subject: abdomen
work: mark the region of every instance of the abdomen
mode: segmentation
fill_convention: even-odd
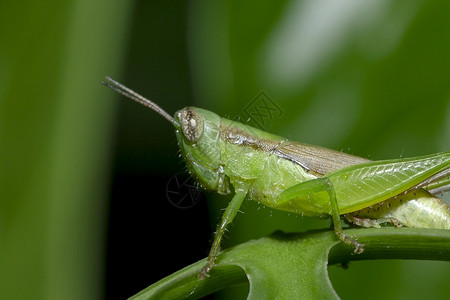
[[[360,226],[371,227],[378,227],[379,223],[390,222],[398,226],[404,225],[408,227],[421,228],[444,229],[450,229],[450,206],[438,198],[423,189],[409,192],[405,195],[389,199],[383,202],[350,214],[350,216],[361,222]]]

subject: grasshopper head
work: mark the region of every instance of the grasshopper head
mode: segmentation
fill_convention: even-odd
[[[217,191],[220,193],[228,193],[229,191],[227,179],[220,165],[220,145],[219,141],[220,127],[220,117],[214,113],[206,110],[192,107],[186,107],[176,113],[174,119],[176,130],[176,135],[181,152],[186,162],[191,174],[204,188]]]
[[[127,97],[155,111],[167,120],[174,125],[179,146],[182,154],[186,162],[191,174],[204,188],[216,191],[224,194],[229,192],[228,179],[224,173],[223,169],[220,165],[220,147],[219,143],[220,123],[220,117],[212,112],[198,108],[190,107],[185,108],[179,111],[175,115],[175,119],[171,116],[155,103],[137,93],[111,78],[106,76],[106,81],[101,81],[102,84]]]

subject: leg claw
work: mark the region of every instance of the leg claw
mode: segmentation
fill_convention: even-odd
[[[353,243],[355,247],[354,252],[356,254],[361,254],[364,250],[364,248],[365,244],[361,244],[356,242],[355,240],[354,243]]]
[[[211,276],[208,274],[211,268],[212,267],[206,266],[204,267],[203,267],[199,274],[198,273],[197,277],[199,280],[203,280]]]

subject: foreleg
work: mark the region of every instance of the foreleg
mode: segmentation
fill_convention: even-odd
[[[208,256],[206,265],[202,269],[198,276],[199,279],[204,279],[209,276],[208,273],[213,268],[216,257],[218,252],[220,248],[220,243],[224,234],[226,230],[227,225],[231,223],[239,210],[244,199],[248,191],[248,187],[240,188],[240,189],[236,188],[236,193],[228,205],[223,215],[220,223],[218,224],[213,243]]]

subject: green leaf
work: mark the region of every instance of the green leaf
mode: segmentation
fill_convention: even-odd
[[[353,254],[353,250],[351,246],[339,242],[333,231],[312,231],[304,233],[284,233],[279,231],[269,236],[247,242],[224,251],[218,256],[215,268],[210,272],[210,277],[202,281],[196,277],[205,263],[205,259],[195,263],[155,283],[130,299],[196,299],[234,284],[250,282],[249,299],[332,299],[339,298],[330,281],[327,268],[328,264],[346,263],[353,260],[386,259],[450,260],[450,230],[439,230],[404,228],[382,228],[380,229],[355,229],[345,230],[348,234],[356,236],[360,242],[366,244],[366,250],[360,255]]]

